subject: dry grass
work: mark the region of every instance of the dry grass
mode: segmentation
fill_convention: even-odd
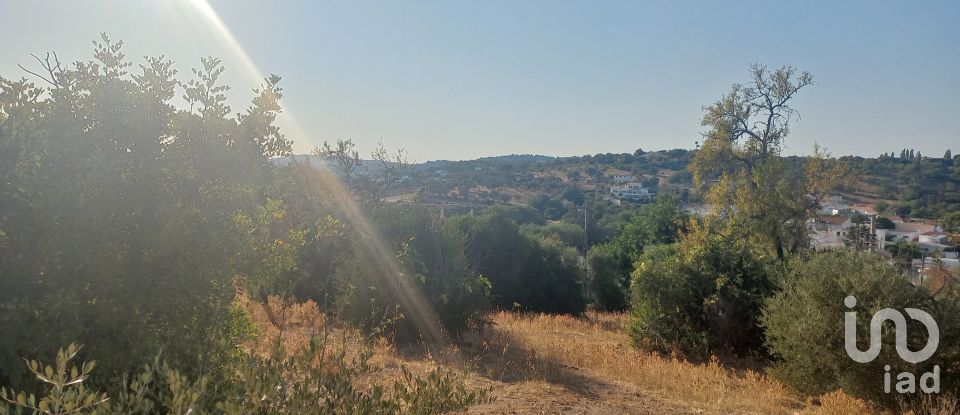
[[[487,375],[525,378],[560,383],[570,382],[582,373],[629,383],[658,397],[725,413],[743,412],[750,413],[790,413],[804,407],[795,395],[782,385],[750,369],[737,373],[720,365],[717,358],[706,364],[695,364],[677,359],[667,358],[633,349],[622,329],[626,317],[621,314],[589,313],[583,318],[554,315],[524,315],[502,312],[492,315],[493,326],[484,330],[475,337],[481,351],[487,350],[495,352],[496,364],[487,366]]]
[[[838,390],[834,392],[823,395],[819,398],[819,405],[814,404],[809,400],[807,404],[809,414],[816,415],[871,415],[877,412],[870,404],[858,398],[852,397]]]
[[[922,395],[921,400],[911,403],[901,403],[902,413],[914,415],[950,415],[960,413],[960,399],[953,396],[940,396]]]
[[[631,347],[623,328],[626,318],[623,314],[589,312],[582,319],[568,316],[499,312],[489,315],[489,325],[466,335],[459,341],[438,350],[419,345],[396,348],[384,339],[373,340],[375,354],[372,363],[383,368],[374,378],[364,380],[382,384],[391,383],[399,377],[401,366],[415,373],[425,373],[440,365],[459,374],[473,387],[492,387],[496,402],[471,409],[472,413],[593,413],[690,414],[769,414],[862,415],[879,413],[871,404],[838,391],[818,397],[805,398],[757,370],[729,368],[714,358],[709,363],[700,364],[644,352]],[[260,341],[251,345],[251,350],[267,351],[278,338],[287,350],[295,350],[306,345],[311,335],[326,333],[335,339],[331,344],[354,349],[371,342],[352,328],[333,324],[325,318],[314,303],[286,304],[272,297],[266,305],[248,301],[243,304],[262,331]],[[958,400],[950,398],[938,398],[916,403],[909,413],[938,415],[958,412]]]

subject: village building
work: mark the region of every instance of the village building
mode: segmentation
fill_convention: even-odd
[[[632,182],[621,185],[614,185],[610,187],[610,193],[613,197],[638,201],[651,201],[654,194],[640,183]]]

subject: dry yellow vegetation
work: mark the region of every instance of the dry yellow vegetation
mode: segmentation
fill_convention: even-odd
[[[644,352],[631,347],[623,329],[625,314],[588,312],[584,317],[498,312],[489,316],[489,325],[466,334],[461,340],[439,349],[415,345],[396,348],[383,338],[373,342],[375,352],[372,362],[383,369],[364,381],[386,384],[398,378],[402,368],[418,373],[426,373],[439,366],[460,375],[473,388],[490,388],[496,401],[471,408],[469,413],[488,414],[593,414],[610,413],[653,414],[804,414],[827,415],[841,414],[862,415],[878,413],[869,403],[838,391],[818,397],[804,397],[777,381],[756,370],[731,368],[722,364],[716,358],[701,364]],[[261,330],[260,343],[251,345],[254,350],[269,350],[270,342],[280,339],[290,351],[307,345],[311,334],[328,334],[334,347],[358,348],[364,340],[356,330],[332,325],[325,333],[323,315],[313,302],[285,306],[273,297],[266,306],[246,301],[245,307]],[[929,401],[921,412],[933,414],[955,413],[956,400]]]
[[[802,406],[798,398],[782,385],[752,370],[736,371],[723,367],[716,358],[706,364],[695,364],[675,358],[668,358],[640,351],[630,346],[623,327],[626,317],[622,314],[598,313],[591,312],[582,318],[559,315],[523,315],[501,312],[491,316],[493,325],[482,332],[478,337],[482,344],[511,344],[515,354],[534,356],[531,369],[520,370],[531,380],[543,380],[560,384],[576,382],[578,377],[592,377],[599,383],[623,383],[638,388],[642,394],[681,406],[690,406],[694,411],[729,413],[735,412],[756,413],[791,413]]]

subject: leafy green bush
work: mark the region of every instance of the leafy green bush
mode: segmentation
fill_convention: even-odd
[[[521,228],[512,219],[498,211],[490,211],[478,216],[457,216],[449,220],[450,225],[460,230],[466,237],[466,255],[473,267],[490,280],[493,304],[502,309],[518,309],[537,312],[580,313],[585,309],[585,276],[578,252],[555,237],[536,237],[522,233]]]
[[[757,321],[763,302],[773,291],[776,268],[773,260],[739,243],[726,242],[716,234],[700,240],[648,247],[639,260],[631,281],[631,314],[628,324],[628,332],[635,345],[663,352],[679,351],[693,357],[704,358],[708,353],[721,352],[742,355],[762,353],[763,331]]]
[[[41,384],[45,394],[40,396],[5,388],[0,393],[0,415],[20,415],[27,413],[50,415],[82,414],[101,415],[200,414],[242,415],[255,414],[380,414],[387,413],[410,414],[440,414],[464,409],[472,405],[489,401],[489,389],[467,390],[462,382],[437,369],[422,378],[413,375],[404,368],[401,377],[388,389],[381,385],[361,389],[355,386],[361,376],[375,373],[377,369],[369,364],[371,350],[365,349],[353,357],[342,348],[335,354],[321,338],[314,338],[307,350],[291,354],[278,348],[268,357],[248,355],[234,366],[236,378],[216,383],[204,376],[189,378],[157,357],[133,376],[124,378],[113,397],[88,390],[85,385],[94,367],[94,361],[84,363],[78,368],[71,363],[80,348],[73,345],[58,352],[55,366],[45,366],[35,361],[28,361],[29,370]]]
[[[475,270],[491,282],[490,298],[493,305],[501,309],[510,309],[521,300],[521,287],[527,276],[526,262],[535,248],[534,242],[520,233],[519,227],[510,215],[500,210],[489,210],[480,215],[462,215],[452,217],[448,220],[451,226],[457,229],[466,236],[465,253],[470,264]]]
[[[613,246],[609,244],[602,244],[591,247],[587,254],[587,261],[589,272],[589,290],[591,294],[592,307],[599,310],[612,311],[626,310],[628,303],[627,295],[629,284],[629,272],[624,270],[621,264],[621,260]]]
[[[581,314],[586,308],[587,302],[585,286],[586,277],[582,260],[576,249],[566,245],[557,238],[542,238],[534,241],[535,245],[525,264],[525,277],[521,282],[516,298],[520,310],[525,310],[552,313]]]
[[[364,235],[356,240],[352,255],[341,263],[334,276],[337,288],[336,305],[346,320],[361,324],[369,328],[379,327],[385,321],[396,320],[394,333],[398,341],[409,341],[439,335],[432,328],[437,324],[449,334],[457,335],[478,319],[488,305],[489,281],[471,271],[464,253],[465,238],[463,234],[424,208],[411,206],[386,205],[370,208],[367,215],[377,234]]]
[[[593,245],[587,253],[587,261],[590,272],[590,280],[589,291],[595,308],[603,310],[625,310],[628,305],[630,275],[634,269],[634,262],[639,259],[647,246],[672,243],[676,241],[679,233],[687,220],[687,214],[681,209],[677,195],[662,192],[654,203],[642,206],[632,213],[624,220],[618,234],[607,243]]]
[[[566,222],[554,222],[543,225],[526,224],[521,226],[520,230],[522,234],[526,235],[534,239],[549,238],[554,238],[558,239],[567,245],[580,249],[584,249],[584,231],[581,220],[581,224],[577,224]]]
[[[892,396],[883,392],[884,365],[890,365],[892,376],[906,370],[916,374],[928,371],[933,364],[939,364],[946,379],[956,367],[956,307],[952,301],[934,299],[925,289],[913,285],[889,262],[876,254],[837,250],[813,255],[809,260],[794,263],[781,291],[765,304],[762,321],[766,328],[768,348],[778,360],[771,373],[807,393],[817,394],[841,388],[849,394],[878,401],[889,401]],[[920,364],[907,364],[896,354],[893,330],[884,330],[882,350],[878,358],[869,363],[857,363],[846,354],[844,343],[844,312],[851,311],[844,305],[844,298],[855,296],[858,327],[858,346],[862,351],[868,342],[870,321],[874,313],[883,308],[902,310],[906,307],[917,308],[930,312],[941,327],[940,349],[931,359]],[[909,318],[908,343],[911,350],[918,350],[927,343],[924,327]]]
[[[136,68],[125,58],[120,44],[104,38],[96,44],[93,61],[49,68],[54,78],[49,86],[40,87],[28,81],[0,78],[0,154],[0,229],[0,276],[0,380],[16,384],[29,377],[17,360],[24,353],[52,354],[51,346],[81,340],[107,373],[121,373],[147,361],[162,348],[168,358],[187,368],[211,367],[232,354],[241,340],[231,328],[235,314],[231,312],[235,277],[276,279],[290,263],[276,260],[290,251],[270,248],[277,240],[295,242],[293,230],[247,241],[245,231],[275,224],[254,220],[244,227],[241,217],[255,217],[266,204],[273,172],[269,157],[290,153],[291,145],[272,124],[279,109],[279,77],[271,76],[255,92],[252,104],[235,118],[226,104],[225,87],[217,81],[224,68],[215,58],[203,58],[194,79],[178,81],[170,60],[147,58]],[[177,109],[170,101],[182,91],[190,109]],[[252,259],[243,254],[258,251]]]
[[[315,195],[307,174],[296,166],[276,168],[270,158],[290,154],[292,145],[274,124],[282,94],[277,75],[264,79],[249,107],[233,117],[225,95],[229,88],[218,81],[225,69],[216,58],[204,58],[189,80],[177,80],[172,61],[147,57],[136,70],[117,44],[104,36],[95,46],[93,61],[47,67],[49,87],[0,78],[0,328],[0,384],[22,389],[45,383],[47,394],[40,397],[5,392],[3,396],[27,413],[307,413],[390,413],[433,413],[461,407],[477,399],[440,374],[421,380],[406,376],[386,398],[383,391],[357,391],[352,383],[367,370],[365,359],[337,362],[332,375],[316,368],[317,351],[291,357],[279,352],[270,358],[246,355],[239,346],[257,331],[235,300],[239,290],[264,299],[268,293],[328,295],[333,267],[342,264],[340,284],[367,290],[380,308],[422,318],[421,307],[431,308],[437,324],[453,334],[461,330],[485,308],[487,284],[466,265],[463,234],[426,214],[382,209],[371,212],[377,233],[355,224],[348,229],[330,214],[329,204],[344,203]],[[52,355],[54,346],[76,340],[86,345],[86,355],[103,363],[98,377],[88,378],[92,364],[68,370],[77,348],[59,352],[55,367],[43,368],[33,361],[25,368],[18,359],[25,354]],[[87,393],[87,385],[116,392],[110,401],[98,404],[102,395]],[[176,108],[171,100],[182,92],[187,108]],[[407,293],[421,293],[424,301],[403,301]],[[382,282],[400,278],[406,291]],[[383,244],[387,249],[369,250],[371,240]],[[145,364],[144,370],[133,377],[125,376]],[[153,359],[162,349],[165,363]]]
[[[95,367],[95,362],[87,362],[78,367],[70,365],[80,348],[73,343],[66,348],[58,351],[55,366],[45,366],[34,360],[25,361],[27,368],[32,375],[49,389],[45,395],[38,396],[34,393],[16,392],[11,389],[0,389],[0,415],[6,415],[10,413],[22,414],[24,410],[37,414],[54,415],[73,413],[91,413],[108,400],[106,394],[88,391],[83,384]],[[11,410],[10,405],[14,406],[15,410]]]
[[[678,240],[678,232],[682,230],[689,216],[682,210],[677,195],[670,193],[663,193],[657,196],[656,201],[652,204],[642,206],[636,213],[631,216],[619,235],[611,241],[619,255],[623,256],[626,264],[630,265],[642,255],[646,246],[651,245],[672,243]]]

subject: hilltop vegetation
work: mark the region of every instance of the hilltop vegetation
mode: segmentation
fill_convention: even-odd
[[[662,188],[683,195],[683,200],[700,201],[695,192],[688,192],[693,183],[692,175],[686,168],[698,150],[674,149],[670,150],[614,154],[610,153],[573,157],[524,159],[492,158],[451,162],[429,162],[417,166],[407,190],[423,188],[425,192],[453,199],[495,202],[528,203],[531,197],[542,193],[556,200],[570,199],[577,189],[588,194],[598,187],[602,193],[612,182],[612,173],[616,171],[634,175],[638,181],[655,191]],[[851,182],[840,188],[837,193],[852,201],[879,205],[881,211],[908,217],[937,219],[960,209],[960,155],[949,158],[923,156],[910,159],[881,154],[876,157],[848,156],[838,157],[848,165]],[[791,168],[803,167],[804,157],[788,156],[782,159]]]
[[[951,213],[960,211],[960,155],[954,157],[948,149],[943,157],[928,157],[904,150],[899,157],[894,157],[892,153],[875,158],[847,157],[843,158],[859,175],[859,184],[853,187],[850,196],[862,198],[879,206],[881,210],[907,217],[930,218],[935,219],[944,217]]]

